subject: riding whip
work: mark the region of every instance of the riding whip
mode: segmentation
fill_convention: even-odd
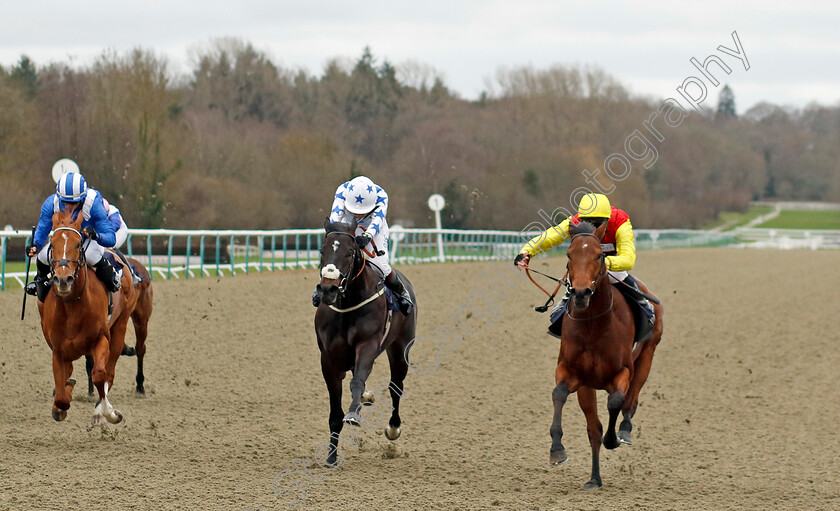
[[[28,284],[28,279],[30,268],[31,261],[31,257],[27,250],[26,257],[27,255],[26,264],[26,274],[25,278],[23,299],[21,316],[21,320],[24,320],[26,299],[27,296],[26,291],[26,287]],[[31,243],[34,244],[35,227],[33,225],[31,232]]]

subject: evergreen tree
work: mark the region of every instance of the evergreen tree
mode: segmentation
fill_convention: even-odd
[[[716,118],[719,119],[732,119],[737,117],[735,103],[734,94],[729,86],[725,85],[721,91],[719,97]]]
[[[20,85],[29,99],[33,99],[37,91],[37,72],[34,64],[26,55],[22,55],[18,64],[11,69],[10,77],[15,82]]]

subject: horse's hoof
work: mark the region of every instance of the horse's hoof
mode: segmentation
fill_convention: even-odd
[[[384,433],[387,439],[391,441],[397,440],[401,436],[401,431],[400,427],[395,427],[389,426],[384,429]]]
[[[586,490],[597,489],[602,487],[602,483],[600,479],[592,479],[584,485],[584,489]]]
[[[360,416],[359,413],[348,412],[343,420],[344,424],[355,426],[361,426]]]
[[[620,443],[628,445],[632,445],[631,436],[631,432],[627,431],[619,431],[618,434],[618,439]]]
[[[337,456],[336,452],[334,452],[328,456],[325,461],[326,464],[332,467],[336,467],[337,465]]]
[[[550,452],[550,465],[561,465],[568,461],[568,457],[564,451]]]
[[[120,423],[123,419],[123,416],[119,410],[114,410],[113,417],[107,417],[108,422],[113,423],[111,424],[116,424]]]
[[[129,347],[131,346],[124,345],[123,350],[122,348],[121,356],[136,356],[136,349],[133,347]]]
[[[57,410],[53,409],[52,412],[52,417],[56,422],[60,422],[66,419],[67,414],[67,410]]]
[[[375,401],[375,394],[369,391],[364,391],[360,399],[360,402],[364,405],[372,405]]]
[[[619,447],[621,444],[614,433],[611,435],[605,435],[603,441],[603,445],[606,449],[613,450]]]

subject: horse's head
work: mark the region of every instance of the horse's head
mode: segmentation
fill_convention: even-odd
[[[316,291],[321,295],[322,301],[328,305],[333,305],[345,292],[349,284],[359,271],[358,267],[363,261],[363,257],[355,240],[356,222],[350,224],[340,223],[332,223],[327,219],[324,225],[326,233],[321,249],[320,270],[321,279]]]
[[[49,258],[53,276],[53,287],[58,295],[63,297],[70,294],[73,284],[77,279],[80,268],[85,264],[83,246],[83,238],[80,229],[83,218],[79,209],[57,211],[53,216],[53,233],[50,238]]]
[[[568,280],[570,284],[569,290],[574,301],[575,308],[585,309],[589,306],[590,300],[602,278],[607,274],[605,259],[600,243],[606,231],[607,223],[603,223],[597,228],[589,222],[582,221],[577,224],[571,224],[569,233],[571,237],[571,242],[567,252],[568,262]]]

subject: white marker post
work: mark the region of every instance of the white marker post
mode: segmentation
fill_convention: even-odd
[[[80,171],[78,165],[72,160],[68,158],[64,158],[57,161],[54,165],[52,169],[52,176],[56,184],[64,174],[72,172],[79,173]]]
[[[435,214],[436,228],[438,231],[437,235],[438,243],[438,259],[441,263],[445,261],[443,242],[443,234],[440,232],[442,228],[440,211],[445,207],[445,200],[443,196],[439,194],[432,194],[428,200],[428,206]]]

